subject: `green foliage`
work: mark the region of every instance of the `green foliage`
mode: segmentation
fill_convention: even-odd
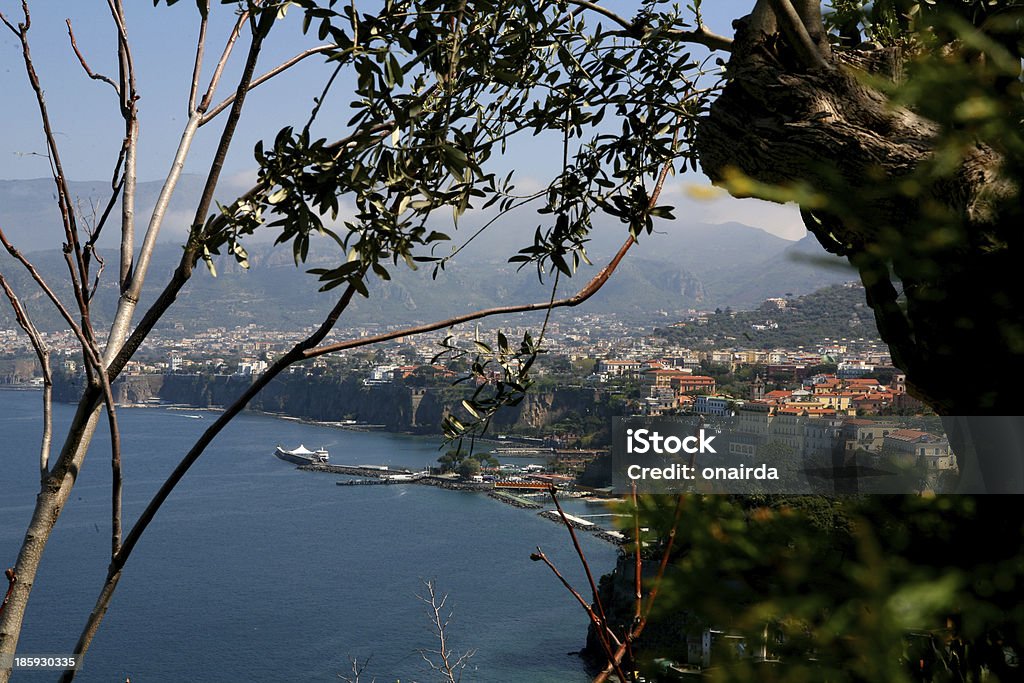
[[[479,474],[481,470],[481,465],[479,461],[474,458],[467,458],[461,461],[455,470],[461,478],[469,479]]]
[[[655,0],[643,3],[644,29],[635,35],[586,24],[586,16],[559,2],[524,3],[507,0],[489,0],[472,6],[440,0],[389,0],[376,12],[358,12],[354,5],[297,0],[306,30],[337,45],[327,58],[357,76],[351,106],[354,111],[340,140],[314,139],[309,127],[319,113],[319,103],[304,128],[284,128],[271,143],[260,143],[254,152],[260,167],[258,188],[211,218],[200,235],[205,249],[214,254],[224,245],[244,261],[235,245],[270,216],[279,243],[290,243],[297,264],[306,259],[311,234],[332,236],[344,255],[336,267],[313,269],[326,290],[346,283],[366,295],[365,276],[388,279],[393,265],[431,263],[435,273],[447,263],[433,248],[450,237],[424,227],[428,218],[442,209],[450,212],[456,224],[469,208],[496,207],[501,214],[527,202],[536,202],[541,219],[532,242],[510,260],[570,275],[587,259],[585,245],[595,211],[618,217],[634,235],[653,230],[653,218],[672,218],[671,206],[649,207],[652,177],[664,165],[681,161],[695,168],[697,161],[688,143],[711,91],[694,87],[703,69],[673,36],[688,25],[673,8]],[[543,191],[520,196],[497,158],[516,137],[550,136],[562,151],[562,166]],[[358,211],[340,227],[328,226],[325,218],[336,219],[341,196],[351,197]]]
[[[982,641],[989,628],[1007,621],[1021,623],[1020,588],[1024,573],[1015,536],[1021,531],[1021,514],[1010,501],[977,500],[966,497],[873,497],[839,500],[808,497],[762,497],[687,496],[683,502],[683,523],[678,528],[672,566],[655,605],[655,620],[678,619],[681,612],[696,614],[703,625],[745,635],[750,650],[763,644],[766,625],[785,637],[768,641],[769,655],[782,661],[769,671],[748,659],[716,661],[715,681],[783,680],[788,681],[911,681],[904,650],[909,631],[941,631],[951,614],[960,623],[964,639]],[[656,556],[673,518],[675,499],[662,496],[640,498],[641,525],[648,528],[649,555]]]
[[[528,331],[517,348],[511,347],[506,336],[500,330],[497,334],[497,343],[494,348],[479,339],[473,341],[473,351],[457,346],[449,336],[442,343],[443,351],[431,361],[436,362],[444,358],[450,361],[456,361],[475,353],[468,372],[454,383],[473,382],[477,385],[472,395],[462,401],[462,406],[472,419],[467,424],[454,415],[448,414],[441,423],[444,435],[449,442],[468,436],[473,437],[485,433],[496,412],[504,407],[514,407],[522,401],[533,382],[530,376],[530,370],[541,351]]]
[[[877,338],[872,311],[865,305],[863,288],[837,285],[791,300],[785,309],[768,311],[764,310],[738,312],[731,316],[726,314],[708,316],[706,324],[690,322],[685,325],[659,329],[657,334],[693,348],[720,348],[732,346],[758,349],[809,347],[819,344],[825,339],[856,338]],[[755,330],[752,325],[762,325],[769,320],[778,324],[778,328]]]
[[[496,467],[500,464],[498,459],[490,453],[469,453],[460,448],[450,449],[437,459],[441,470],[447,472],[454,471],[465,477],[480,473],[481,466]],[[463,467],[475,470],[470,475],[463,474]]]

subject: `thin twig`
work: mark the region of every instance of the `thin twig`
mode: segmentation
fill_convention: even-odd
[[[28,38],[28,33],[31,27],[31,18],[27,0],[22,0],[22,10],[25,20],[19,24],[17,30],[3,17],[4,23],[15,32],[22,46],[22,59],[39,111],[53,177],[56,187],[59,207],[68,247],[73,256],[66,259],[76,299],[83,300],[82,285],[87,279],[87,272],[78,235],[78,231],[74,209],[71,203],[71,193],[64,170],[51,122],[43,88],[35,68]]]
[[[609,639],[613,640],[616,646],[620,645],[620,642],[615,634],[594,610],[591,604],[587,602],[579,592],[575,590],[554,565],[538,545],[536,553],[531,554],[530,559],[544,562],[568,591],[574,596],[587,613],[591,621],[598,630],[600,642],[605,649],[609,662],[615,654],[609,647]]]
[[[242,26],[243,26],[248,16],[248,11],[244,11],[238,17],[226,42],[205,93],[201,101],[195,109],[199,112],[205,112],[209,106],[220,80],[229,57],[237,40],[240,35]]]
[[[576,553],[581,562],[587,579],[591,589],[593,598],[602,627],[599,629],[599,633],[606,643],[605,649],[610,652],[611,648],[607,643],[609,637],[614,637],[599,592],[598,587],[587,559],[572,524],[568,519],[558,500],[555,487],[551,485],[548,490],[563,523],[569,533]],[[620,667],[620,661],[611,660],[615,671],[622,681],[629,680]]]
[[[78,340],[83,343],[85,338],[82,329],[72,316],[70,312],[31,262],[8,239],[3,229],[0,227],[0,242],[12,257],[20,262],[43,292],[50,300],[67,323]]]
[[[548,300],[526,304],[488,308],[430,323],[406,328],[369,337],[344,341],[311,349],[304,354],[307,359],[314,358],[339,351],[375,344],[402,336],[413,336],[488,317],[556,308],[578,306],[597,293],[612,275],[635,240],[630,236],[607,265],[574,295],[553,301]]]
[[[1,272],[0,274],[0,285],[8,299],[14,311],[15,317],[19,325],[27,334],[34,351],[40,364],[43,377],[43,433],[41,438],[39,462],[40,474],[40,486],[45,487],[49,473],[48,464],[52,438],[52,376],[49,358],[49,349],[19,299]]]
[[[713,50],[731,51],[733,40],[709,31],[705,25],[701,23],[695,29],[688,31],[676,29],[664,31],[663,35],[671,37],[682,42],[689,42],[703,45]],[[567,0],[567,2],[580,8],[592,11],[609,18],[631,35],[642,33],[643,27],[605,7],[589,0]]]
[[[190,89],[188,104],[188,111],[190,117],[196,112],[199,83],[205,49],[206,37],[210,7],[209,0],[204,0],[205,7],[205,11],[201,12],[201,20],[197,42],[196,51]]]
[[[89,78],[109,84],[120,97],[121,91],[117,84],[110,78],[102,74],[95,73],[89,66],[84,56],[79,49],[70,19],[66,19],[66,23],[71,46],[82,67],[85,71]]]
[[[418,596],[428,607],[435,634],[439,641],[439,650],[419,650],[419,654],[432,670],[437,671],[449,683],[458,683],[469,659],[475,654],[474,649],[460,655],[452,651],[447,642],[447,629],[452,616],[450,611],[446,617],[443,613],[448,596],[444,594],[438,602],[434,581],[426,581],[429,597]],[[428,656],[428,654],[437,655],[441,661],[440,665]],[[459,655],[452,661],[453,654]]]
[[[648,600],[643,612],[638,619],[634,619],[634,623],[603,671],[594,679],[593,683],[604,683],[622,660],[633,644],[643,632],[661,586],[664,574],[670,559],[679,524],[681,519],[683,496],[676,497],[676,503],[673,520],[654,582],[648,596]]]
[[[303,51],[256,78],[253,79],[249,87],[250,91],[272,78],[292,67],[311,56],[326,52],[337,47],[336,45],[323,45]],[[204,125],[214,118],[233,103],[236,95],[232,94],[212,108],[203,116],[200,122],[200,126]]]

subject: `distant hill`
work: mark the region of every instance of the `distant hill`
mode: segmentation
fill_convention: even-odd
[[[803,296],[790,299],[782,310],[768,304],[751,311],[732,311],[724,308],[709,315],[702,321],[691,321],[656,330],[657,335],[694,348],[723,348],[733,346],[766,349],[779,347],[792,348],[820,343],[824,338],[877,340],[878,336],[872,310],[866,305],[864,289],[858,284],[850,283],[844,285],[833,285]]]
[[[59,212],[57,208],[55,185],[51,178],[27,180],[0,180],[0,224],[10,240],[24,252],[58,248],[65,240]],[[192,213],[203,186],[203,180],[200,176],[185,174],[180,179],[178,188],[171,202],[165,227],[167,234],[184,235],[193,217]],[[79,207],[79,213],[91,221],[94,215],[101,214],[110,195],[110,181],[74,181],[69,183],[74,204]],[[162,182],[139,182],[136,197],[136,214],[141,217],[137,231],[144,232],[148,217],[161,191]],[[100,245],[110,247],[119,239],[120,204],[114,208],[110,221],[100,241]]]
[[[710,310],[716,307],[753,308],[769,296],[797,295],[853,278],[844,261],[826,254],[811,237],[793,243],[756,228],[736,223],[713,224],[659,221],[656,234],[643,236],[606,286],[585,305],[589,311],[623,314],[646,320],[658,312],[675,317],[690,309]],[[522,221],[514,221],[516,228],[499,225],[478,239],[433,282],[428,267],[413,273],[403,266],[394,268],[392,282],[371,282],[369,300],[356,300],[346,317],[353,322],[415,322],[445,317],[476,308],[550,298],[550,276],[541,285],[533,268],[517,271],[506,259],[530,239],[521,232]],[[318,282],[303,270],[331,263],[339,257],[327,239],[311,250],[310,262],[297,269],[287,248],[272,249],[266,241],[249,245],[251,269],[245,272],[230,262],[219,262],[217,279],[198,271],[175,305],[166,322],[191,329],[254,322],[277,327],[305,327],[329,308],[332,295],[317,293]],[[23,251],[50,248],[32,255],[52,283],[60,283],[66,275],[58,247],[63,239],[53,201],[52,180],[0,181],[0,224]],[[610,221],[596,225],[587,251],[596,265],[560,282],[559,295],[571,294],[603,264],[625,238],[625,226]],[[199,176],[184,176],[176,201],[172,203],[167,238],[179,238],[191,218],[189,208],[202,187]],[[141,305],[146,305],[171,272],[180,255],[179,239],[158,247]],[[59,328],[60,321],[50,305],[35,293],[23,295],[41,329]],[[102,323],[111,317],[117,296],[110,267],[97,299],[95,317]],[[23,270],[0,253],[0,267],[21,293],[35,292]],[[83,207],[104,195],[106,182],[72,183],[72,190]],[[141,183],[138,215],[146,216],[159,191],[160,183]],[[7,306],[0,304],[0,327],[15,326]],[[111,225],[105,250],[112,261],[116,228]],[[71,300],[66,287],[61,295]]]

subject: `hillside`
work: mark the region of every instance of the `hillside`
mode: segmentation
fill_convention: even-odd
[[[878,340],[872,312],[865,302],[863,287],[853,284],[830,286],[810,294],[791,299],[783,310],[766,305],[752,311],[719,310],[703,319],[679,323],[671,327],[657,329],[656,334],[679,343],[696,348],[722,348],[733,346],[762,349],[808,347],[818,344],[825,338]],[[754,329],[755,324],[767,329]]]
[[[851,279],[841,260],[827,255],[810,237],[793,243],[746,224],[659,221],[655,235],[644,235],[606,287],[585,304],[589,312],[614,313],[644,322],[657,313],[680,318],[688,309],[752,308],[768,297],[807,293],[826,285]],[[433,281],[429,267],[413,273],[403,266],[394,268],[392,282],[371,281],[369,300],[358,299],[345,317],[353,323],[384,322],[410,323],[450,316],[467,310],[524,301],[544,301],[550,297],[550,277],[542,285],[531,267],[518,271],[505,260],[530,240],[519,229],[535,220],[531,213],[527,223],[517,219],[513,225],[499,224],[478,239]],[[303,271],[311,267],[336,265],[338,255],[329,240],[317,240],[303,269],[295,267],[288,249],[272,249],[267,241],[249,244],[251,270],[243,271],[230,262],[218,261],[219,278],[198,271],[166,318],[166,324],[198,329],[255,322],[272,327],[304,327],[328,310],[332,297],[317,293],[317,280]],[[49,247],[30,256],[51,284],[64,282],[66,271],[58,245],[63,241],[52,199],[52,181],[44,180],[0,181],[0,220],[12,241],[24,251]],[[181,247],[175,242],[190,219],[186,208],[199,189],[199,177],[185,175],[171,210],[166,243],[158,247],[141,305],[152,299],[177,262]],[[0,269],[20,293],[40,329],[51,330],[62,327],[53,307],[36,291],[26,273],[5,254],[0,254]],[[562,279],[558,294],[568,294],[603,265],[624,239],[624,226],[607,221],[595,226],[587,249],[595,267],[586,267],[571,281]],[[94,317],[100,327],[110,320],[118,293],[108,268],[95,303]],[[71,184],[82,211],[103,195],[106,185],[97,181]],[[158,182],[140,184],[139,214],[144,216],[159,190]],[[117,258],[110,243],[117,230],[111,230],[99,244],[108,261]],[[16,325],[7,306],[0,306],[0,329]],[[436,228],[452,234],[458,244],[472,228],[457,232],[440,224]],[[64,299],[71,300],[68,288],[54,285]]]

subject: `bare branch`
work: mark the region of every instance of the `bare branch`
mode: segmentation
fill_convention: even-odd
[[[81,328],[71,315],[67,308],[42,277],[35,267],[8,239],[2,228],[0,228],[0,242],[12,257],[19,261],[29,273],[33,279],[54,305],[71,328],[73,332],[79,340],[84,343],[84,336]]]
[[[2,12],[0,12],[0,19],[7,28],[16,36],[20,36],[20,32],[19,27],[16,27],[12,22],[7,19],[6,15]],[[28,15],[26,11],[26,23],[28,20]],[[23,23],[22,26],[26,26]]]
[[[418,326],[414,326],[365,338],[355,339],[319,347],[305,352],[305,358],[313,358],[335,352],[383,342],[402,336],[413,336],[492,316],[541,310],[551,308],[574,307],[583,303],[599,291],[611,276],[635,240],[630,236],[609,263],[590,281],[574,295],[553,301],[543,301],[527,304],[496,307],[481,310]]]
[[[317,47],[308,49],[294,56],[253,80],[249,87],[250,91],[267,81],[311,56],[324,53],[336,47],[335,45],[322,45]],[[233,103],[237,94],[232,94],[208,111],[202,118],[200,126],[204,125],[214,118]]]
[[[336,674],[339,678],[347,683],[360,683],[362,674],[365,672],[373,656],[365,658],[361,663],[357,657],[349,656],[349,660],[351,672],[351,677],[347,674]],[[373,678],[370,683],[375,683]]]
[[[447,599],[447,593],[438,599],[434,581],[430,580],[425,582],[429,597],[416,596],[427,605],[435,636],[439,639],[439,648],[435,650],[427,649],[419,649],[419,654],[432,670],[437,671],[447,683],[459,683],[462,672],[468,664],[468,660],[475,654],[475,650],[470,650],[462,654],[454,653],[447,642],[447,628],[453,615],[451,611],[444,615]],[[429,655],[435,655],[440,659],[440,663],[433,660]]]
[[[617,646],[620,644],[616,636],[601,619],[601,618],[579,592],[575,590],[554,565],[538,545],[537,552],[530,555],[531,560],[544,562],[568,591],[572,594],[585,610],[592,622],[602,635],[601,640],[602,644],[606,649],[606,654],[610,661],[614,654],[608,646],[608,638],[612,639]]]
[[[43,433],[41,438],[39,464],[40,470],[40,487],[45,486],[49,473],[48,466],[52,437],[52,376],[50,364],[48,347],[15,293],[0,272],[0,285],[13,308],[16,320],[21,328],[26,332],[40,364],[43,377]]]
[[[572,540],[574,549],[580,560],[592,592],[594,603],[597,607],[597,613],[603,626],[600,632],[607,634],[611,633],[610,627],[599,592],[598,587],[586,557],[573,526],[567,517],[558,499],[555,487],[551,486],[548,491],[556,507],[558,513]],[[619,663],[615,662],[616,670],[623,681],[629,680],[617,669]]]
[[[613,670],[618,676],[617,668],[633,643],[641,635],[644,630],[663,580],[664,573],[670,559],[679,524],[681,520],[683,496],[677,496],[672,526],[669,531],[654,583],[649,593],[647,604],[642,614],[635,618],[631,627],[625,638],[607,664],[603,672],[596,677],[593,683],[605,683]]]
[[[153,213],[130,285],[124,292],[111,331],[105,356],[110,366],[110,375],[114,377],[123,365],[115,367],[111,360],[116,357],[127,361],[120,342],[125,339],[138,300],[167,207],[184,166],[184,162],[199,124],[201,114],[223,67],[220,63],[204,102],[190,118],[183,133],[171,170],[164,184]],[[213,196],[228,150],[232,141],[263,42],[272,24],[273,14],[264,14],[257,32],[253,36],[246,62],[236,90],[237,95],[219,141],[193,221],[193,231],[200,227],[213,201]],[[161,295],[149,310],[132,337],[136,340],[134,349],[163,312],[173,301],[176,294],[191,275],[197,244],[191,239],[173,276]],[[228,44],[234,44],[243,18],[239,18]],[[227,48],[223,60],[231,49]]]
[[[205,112],[208,108],[212,99],[231,53],[249,13],[246,11],[240,14],[226,42],[202,100],[196,108],[197,112]]]
[[[87,272],[78,235],[78,231],[74,209],[71,203],[71,195],[51,123],[43,89],[35,68],[28,39],[28,32],[31,26],[31,18],[26,0],[22,1],[22,9],[26,20],[20,24],[16,32],[22,47],[22,59],[39,111],[53,176],[57,191],[59,207],[68,247],[75,258],[67,258],[73,288],[77,299],[82,300],[82,283],[87,280]],[[5,18],[4,23],[10,25]]]
[[[94,257],[101,266],[101,272],[103,267],[103,261],[99,256],[95,249],[98,240],[121,191],[124,185],[124,179],[123,175],[113,183],[111,194],[99,219],[97,220],[92,228],[90,236],[83,248],[87,268],[88,268],[90,259]],[[98,285],[99,271],[96,276],[92,291],[87,294],[90,300],[97,290]]]
[[[621,16],[609,9],[594,2],[587,0],[568,0],[568,3],[600,14],[610,19],[623,28],[628,31],[634,31],[637,27],[633,22]]]
[[[66,19],[66,23],[71,46],[82,67],[90,79],[101,81],[110,85],[120,97],[121,91],[117,84],[110,78],[104,75],[93,72],[79,48],[73,31],[72,24],[70,19]]]
[[[692,31],[672,30],[668,31],[664,34],[682,42],[688,42],[703,45],[713,50],[732,51],[733,40],[710,31],[702,24]]]
[[[192,75],[188,105],[188,113],[190,117],[195,114],[197,104],[198,88],[204,53],[205,49],[206,37],[210,7],[209,0],[205,0],[205,11],[201,13],[201,20]]]
[[[118,32],[119,92],[121,96],[120,108],[125,127],[121,156],[124,162],[122,207],[119,283],[119,288],[122,293],[127,289],[132,279],[134,254],[136,169],[138,126],[137,106],[138,94],[136,88],[134,64],[127,33],[122,0],[108,0],[108,7]]]

